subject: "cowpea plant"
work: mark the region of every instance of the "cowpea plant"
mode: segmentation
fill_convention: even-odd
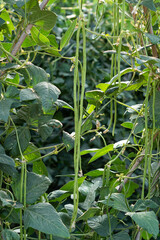
[[[93,29],[89,27],[82,1],[77,2],[78,9],[76,19],[71,22],[70,26],[63,36],[58,44],[53,30],[57,17],[53,11],[43,10],[49,1],[45,0],[39,5],[37,0],[12,1],[5,0],[0,16],[0,37],[1,71],[0,80],[1,84],[0,115],[0,135],[1,139],[0,152],[0,200],[1,236],[2,240],[13,239],[52,239],[56,240],[67,239],[151,239],[159,237],[159,203],[158,199],[159,169],[159,71],[158,47],[159,38],[152,26],[158,24],[157,9],[152,0],[134,1],[96,1],[96,15],[97,21]],[[76,49],[75,56],[64,57],[72,61],[74,70],[74,108],[60,99],[60,90],[50,82],[48,74],[40,67],[34,65],[34,60],[38,54],[48,55],[62,59],[61,51],[68,45],[76,29]],[[87,68],[86,39],[93,39],[97,37],[102,38],[109,42],[112,50],[106,50],[103,54],[111,54],[111,62],[110,81],[97,84],[97,90],[85,91],[86,74]],[[51,182],[45,165],[41,159],[58,153],[65,148],[68,152],[74,147],[74,180],[67,183],[58,190],[46,193]],[[34,138],[40,138],[42,142],[52,135],[55,128],[62,128],[62,123],[53,116],[59,108],[67,108],[74,112],[75,131],[71,134],[63,131],[63,142],[47,147],[40,147],[35,143]],[[117,116],[118,104],[122,105],[129,117],[128,122],[121,123],[122,127],[130,130],[128,137],[115,143],[106,141],[106,136],[111,129],[113,137],[116,135]],[[144,102],[131,106],[122,101],[121,96],[129,91],[141,91],[145,93]],[[98,159],[105,160],[104,168],[95,169],[83,175],[82,163],[84,157],[90,153],[89,165]],[[113,18],[112,32],[108,34],[101,32],[101,26],[108,8],[108,3],[112,10]],[[105,147],[97,148],[81,149],[82,140],[94,133],[91,141],[101,138]],[[101,125],[101,115],[107,106],[110,110],[110,121],[108,126]],[[84,93],[88,104],[85,111],[83,105]],[[47,155],[41,155],[41,150],[52,149]],[[127,81],[123,81],[123,77],[131,73],[132,77]],[[7,11],[8,7],[12,9],[13,15]],[[136,190],[137,192],[138,197],[134,195]]]

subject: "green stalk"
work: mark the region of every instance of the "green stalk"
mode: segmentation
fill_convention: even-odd
[[[79,200],[78,193],[78,179],[79,161],[79,157],[77,153],[78,151],[78,147],[80,139],[78,138],[79,132],[79,126],[78,128],[79,120],[79,116],[78,107],[79,99],[77,99],[77,95],[80,95],[78,94],[77,93],[77,82],[79,78],[78,68],[79,48],[79,42],[81,26],[81,21],[80,19],[77,32],[76,41],[76,53],[75,60],[74,79],[74,117],[75,129],[75,133],[74,152],[74,169],[75,173],[74,184],[74,191],[73,196],[74,194],[74,201],[73,199],[74,204],[74,208],[72,217],[70,231],[72,230],[72,227],[74,227],[78,209],[78,204]]]
[[[150,83],[150,78],[149,76],[147,87],[147,89],[145,101],[145,135],[146,133],[145,137],[146,135],[145,140],[145,159],[144,157],[145,161],[144,168],[143,179],[142,190],[141,197],[142,201],[144,199],[144,195],[145,183],[147,173],[148,157],[148,99],[149,95]]]
[[[124,26],[125,10],[125,0],[123,0],[122,7],[121,23],[121,26],[120,37],[118,51],[118,73],[119,89],[119,93],[121,90],[121,81],[120,68],[121,58],[121,54],[122,38]]]
[[[148,197],[150,200],[151,190],[151,161],[152,157],[153,143],[154,141],[153,140],[155,129],[155,103],[156,85],[154,79],[153,81],[153,101],[152,105],[153,103],[152,107],[153,123],[153,127],[151,137],[151,144],[149,157],[148,162],[148,185],[149,183],[148,190]]]

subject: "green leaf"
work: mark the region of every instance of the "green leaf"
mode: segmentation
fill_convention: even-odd
[[[24,152],[23,154],[25,158],[26,161],[29,162],[36,160],[37,158],[41,158],[41,155],[39,150],[33,143],[29,143],[28,147],[27,148]]]
[[[8,174],[13,177],[15,177],[18,172],[17,171],[15,167],[15,163],[13,159],[5,154],[0,154],[0,168],[4,173]]]
[[[92,229],[98,234],[103,237],[107,237],[109,235],[110,229],[110,225],[111,227],[111,232],[115,229],[118,224],[117,219],[112,216],[110,216],[110,224],[109,221],[107,214],[103,215],[94,217],[90,219],[89,218],[87,222],[90,228]]]
[[[89,115],[83,122],[81,126],[81,134],[82,134],[87,131],[92,129],[92,119],[93,119],[92,115]]]
[[[48,40],[49,39],[51,45],[52,45],[53,48],[55,48],[55,50],[58,50],[58,43],[57,43],[55,35],[51,34],[48,36]]]
[[[69,28],[63,36],[60,43],[60,47],[61,51],[66,45],[68,45],[69,42],[72,36],[77,23],[77,19],[75,19],[71,24]]]
[[[74,143],[75,137],[68,133],[64,131],[63,132],[63,138],[62,139],[65,146],[66,146],[67,152],[71,150],[74,146]]]
[[[35,90],[28,88],[30,89],[24,89],[20,90],[20,101],[29,101],[34,100],[39,98],[38,95],[33,91]]]
[[[13,157],[19,156],[20,154],[19,147],[18,145],[16,132],[14,129],[6,138],[4,142],[4,146],[6,150],[8,150]],[[29,127],[20,127],[16,129],[18,130],[17,131],[19,140],[20,147],[22,152],[23,153],[28,146],[31,138],[30,132],[28,128]]]
[[[74,180],[72,181],[70,181],[60,188],[60,190],[62,190],[67,191],[72,193],[74,188]],[[84,181],[86,177],[80,177],[82,178],[78,178],[78,187],[80,187],[83,182]]]
[[[38,83],[38,84],[34,86],[34,89],[39,97],[40,97],[42,104],[43,109],[45,113],[49,112],[51,109],[53,105],[53,104],[58,98],[60,94],[60,90],[54,85],[50,83],[46,82],[42,82]]]
[[[94,177],[98,177],[103,175],[104,169],[95,169],[97,170],[89,171],[90,172],[83,174],[86,176]]]
[[[40,67],[36,66],[33,64],[29,62],[26,65],[26,67],[29,73],[32,80],[31,81],[31,85],[34,86],[39,83],[42,82],[48,82],[48,75],[45,71],[45,70]],[[26,71],[24,71],[24,74],[26,74]],[[28,77],[27,75],[26,77]]]
[[[9,194],[6,192],[2,190],[0,190],[0,206],[4,207],[5,206],[12,206],[13,201],[12,200]]]
[[[144,211],[148,209],[146,208],[150,208],[154,209],[158,208],[158,204],[153,201],[150,199],[142,200],[140,199],[139,198],[133,207],[132,211],[135,211],[133,212],[138,211]]]
[[[120,125],[126,128],[132,129],[133,127],[133,123],[129,122],[125,122]]]
[[[144,34],[148,37],[152,44],[158,44],[160,41],[160,37],[152,34],[146,33]]]
[[[12,31],[14,31],[14,26],[11,19],[9,14],[6,9],[4,9],[1,11],[0,18],[2,19],[6,22],[6,26],[8,29],[10,35],[12,35]]]
[[[39,203],[32,206],[30,206],[25,210],[24,215],[24,223],[25,229],[29,228],[30,227],[35,229],[41,232],[48,234],[52,234],[55,236],[65,238],[69,238],[70,236],[68,229],[65,226],[61,220],[58,214],[53,206],[48,203]]]
[[[61,190],[56,190],[51,192],[50,192],[47,197],[49,201],[54,202],[61,202],[69,196],[72,194],[67,191]]]
[[[137,71],[137,69],[129,68],[127,68],[125,69],[120,72],[120,76],[124,76],[123,75],[128,73]],[[118,81],[119,75],[118,74],[116,75],[111,79],[109,83],[111,84],[115,82],[117,79]]]
[[[135,134],[142,132],[145,127],[145,121],[144,117],[139,117],[137,120],[137,121],[134,131]]]
[[[48,38],[40,32],[37,28],[33,26],[31,30],[31,35],[34,40],[38,45],[43,46],[49,46],[50,44],[50,42]]]
[[[129,212],[125,214],[129,216],[135,221],[135,223],[140,227],[147,231],[150,234],[154,234],[152,235],[156,238],[158,236],[159,232],[159,222],[158,222],[156,214],[152,211],[148,211],[150,212]]]
[[[120,210],[118,211],[128,212],[129,208],[128,207],[129,205],[127,201],[122,193],[113,193],[109,198],[107,195],[106,200],[99,201],[105,204],[114,208],[115,209]]]
[[[50,182],[49,178],[43,175],[39,175],[32,172],[27,172],[27,176],[26,193],[26,200],[27,204],[31,204],[35,202],[41,195],[45,193],[49,186],[51,182]],[[19,176],[13,180],[12,187],[14,194],[15,195],[17,200],[20,201],[21,177],[19,173]],[[24,192],[24,189],[23,190]]]
[[[131,196],[132,196],[132,195],[135,191],[135,190],[139,188],[139,185],[138,184],[134,182],[129,180],[125,185],[125,191],[123,188],[122,193],[125,194],[125,197],[128,198]]]
[[[90,208],[95,200],[96,195],[96,191],[97,189],[100,185],[100,184],[99,180],[98,180],[93,183],[95,184],[90,185],[90,187],[84,202],[79,204],[81,205],[80,206],[84,209],[86,210]],[[83,183],[80,188],[81,188],[82,191],[83,185],[82,187]]]
[[[74,110],[72,106],[65,102],[66,101],[60,100],[59,99],[53,104],[55,104],[57,108],[57,106],[60,108],[66,108],[72,110]]]
[[[9,115],[10,113],[10,109],[13,102],[13,100],[11,99],[2,99],[0,102],[0,120],[3,120],[1,121],[7,122],[8,120]]]
[[[42,124],[44,125],[40,125],[38,129],[38,131],[42,139],[42,141],[46,141],[48,137],[52,135],[53,130],[54,129],[46,124]]]
[[[90,218],[91,218],[100,213],[100,208],[96,207],[91,207],[93,208],[90,208],[86,211],[79,217],[78,217],[76,221],[80,221],[81,220],[85,221],[89,219]]]
[[[98,104],[102,103],[103,95],[104,97],[104,92],[99,90],[93,90],[91,91],[87,91],[86,94],[86,99],[88,102],[88,103],[96,106]]]
[[[89,163],[93,162],[94,161],[108,153],[108,152],[113,151],[113,146],[115,145],[111,144],[97,151],[95,155],[90,159]]]
[[[101,83],[97,85],[96,84],[96,88],[100,88],[101,90],[101,91],[105,92],[108,88],[110,85],[111,84],[105,83]]]
[[[33,166],[32,171],[37,174],[42,175],[48,176],[48,172],[46,166],[43,162],[42,160],[37,160],[39,161],[33,162]]]
[[[82,156],[83,155],[90,153],[94,153],[100,151],[98,150],[102,150],[97,148],[91,148],[93,149],[88,149],[81,151],[80,155]]]
[[[3,229],[1,233],[1,236],[3,240],[20,240],[20,238],[19,234],[12,230],[8,229]]]
[[[153,11],[156,11],[156,8],[153,2],[153,0],[143,0],[141,4],[146,7]]]
[[[8,86],[6,91],[4,95],[6,98],[18,98],[19,96],[19,94],[20,90],[13,86]]]
[[[115,234],[113,234],[113,240],[131,240],[131,239],[128,233],[124,231],[120,231],[122,232],[119,232]],[[110,240],[110,238],[108,239]]]
[[[29,19],[30,23],[31,23],[38,26],[43,28],[45,30],[51,30],[54,26],[56,22],[57,17],[56,14],[50,11],[46,10],[39,10],[41,11],[36,11],[36,13],[33,13],[33,14],[29,16]]]

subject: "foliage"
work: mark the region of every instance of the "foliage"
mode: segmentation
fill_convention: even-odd
[[[3,240],[11,239],[15,240],[42,239],[58,240],[65,239],[137,239],[154,239],[159,238],[159,180],[160,175],[159,154],[159,102],[160,98],[159,89],[159,73],[160,63],[158,58],[159,52],[159,6],[158,1],[149,0],[138,1],[120,0],[108,1],[90,1],[83,3],[79,1],[44,1],[39,5],[38,0],[13,1],[5,0],[1,3],[0,22],[0,63],[1,67],[0,78],[0,190],[0,214],[1,222],[0,235]]]

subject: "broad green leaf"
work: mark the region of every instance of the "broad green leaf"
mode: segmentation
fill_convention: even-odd
[[[3,240],[20,240],[20,238],[19,234],[14,231],[10,229],[3,229],[1,233],[0,232],[0,236],[1,236]]]
[[[158,44],[160,41],[160,37],[159,36],[147,33],[144,34],[148,37],[152,44]]]
[[[39,203],[32,206],[30,206],[25,210],[24,215],[24,225],[25,229],[28,229],[30,227],[35,229],[41,232],[48,234],[52,234],[55,236],[65,238],[69,238],[70,236],[68,229],[65,226],[59,216],[54,207],[48,203]]]
[[[44,112],[46,113],[50,111],[53,105],[53,104],[58,98],[60,94],[60,90],[54,85],[50,83],[46,82],[42,82],[38,83],[38,84],[34,86],[34,89],[39,97],[40,97],[42,104]]]
[[[42,139],[42,141],[46,141],[48,137],[52,135],[53,130],[54,129],[46,124],[42,124],[44,125],[40,125],[38,129],[38,131]]]
[[[139,117],[137,120],[137,121],[134,131],[135,134],[142,132],[145,127],[145,121],[144,117]]]
[[[81,151],[80,155],[81,153],[81,156],[89,153],[94,153],[99,151],[101,149],[95,148],[91,148],[93,149],[88,149]]]
[[[38,96],[33,89],[29,88],[28,89],[24,89],[20,90],[20,101],[29,101],[34,100],[40,98]]]
[[[56,190],[51,192],[50,192],[47,197],[50,202],[61,202],[69,196],[72,194],[67,191],[61,190]]]
[[[131,240],[130,236],[129,235],[126,231],[123,231],[119,232],[115,234],[112,235],[113,239],[114,240]],[[110,240],[110,238],[108,239]]]
[[[81,134],[82,134],[87,131],[92,129],[92,120],[93,118],[91,113],[83,122],[81,126]]]
[[[37,174],[42,175],[48,176],[48,173],[47,168],[43,161],[42,160],[38,160],[38,161],[33,162],[33,166],[32,171]]]
[[[99,213],[100,213],[100,208],[96,207],[91,207],[93,208],[90,208],[86,211],[79,217],[78,217],[76,221],[77,221],[84,220],[82,221],[88,220],[88,219],[93,217]]]
[[[31,138],[30,132],[28,128],[29,127],[18,127],[17,130],[18,136],[16,135],[16,131],[14,130],[7,136],[4,142],[4,145],[5,149],[9,151],[11,155],[11,156],[15,157],[19,155],[20,154],[19,145],[18,147],[17,137],[19,138],[19,142],[22,153],[23,153],[28,146]]]
[[[58,99],[54,104],[55,104],[57,108],[57,106],[60,108],[66,108],[72,110],[73,110],[73,107],[67,103],[65,101],[61,100]]]
[[[25,158],[26,161],[29,162],[36,160],[37,158],[41,158],[41,155],[39,150],[33,143],[29,143],[28,147],[27,148],[24,152],[23,154]]]
[[[79,204],[81,205],[80,206],[84,209],[86,210],[90,208],[95,200],[96,195],[96,191],[99,186],[100,188],[100,183],[99,181],[95,181],[95,183],[90,186],[92,187],[90,187],[84,202]],[[82,189],[82,184],[81,187]]]
[[[158,208],[158,204],[153,201],[150,199],[142,200],[140,199],[139,198],[133,207],[132,211],[135,211],[133,212],[138,211],[143,211],[147,210],[147,208],[155,209]]]
[[[68,45],[69,42],[72,36],[76,26],[77,20],[76,18],[71,24],[69,28],[63,36],[60,43],[60,47],[61,51],[66,45]]]
[[[28,62],[26,66],[26,67],[29,72],[30,76],[32,80],[31,81],[31,85],[34,86],[39,83],[42,82],[48,82],[48,75],[45,71],[45,70],[40,67],[37,66],[29,62]],[[25,74],[25,77],[29,77],[27,76],[26,75],[26,71],[22,72]]]
[[[159,232],[159,222],[158,222],[156,214],[152,211],[147,211],[149,212],[127,212],[126,215],[130,216],[135,222],[140,227],[147,231],[150,234],[154,234],[152,235],[156,238],[158,236]]]
[[[0,14],[0,18],[4,20],[6,23],[6,25],[9,31],[10,35],[12,35],[12,31],[14,31],[14,26],[11,19],[9,14],[6,9],[3,9]]]
[[[115,159],[113,163],[110,168],[110,169],[115,171],[118,172],[124,172],[126,170],[126,166],[125,161],[121,160],[118,158],[116,160]],[[112,162],[112,158],[113,159],[117,156],[113,155],[111,159]]]
[[[74,147],[74,143],[75,137],[72,135],[64,131],[63,132],[63,139],[62,137],[63,142],[66,147],[67,151],[69,151]]]
[[[13,159],[5,154],[0,154],[0,170],[7,174],[8,174],[13,177],[15,177],[18,172],[17,171],[15,167],[15,163]]]
[[[128,206],[129,206],[128,202],[127,201],[122,193],[113,193],[109,198],[107,195],[106,200],[99,201],[109,206],[114,208],[115,209],[120,210],[118,211],[128,212],[129,208]]]
[[[94,177],[98,177],[103,175],[104,169],[98,169],[94,170],[84,174],[86,176]]]
[[[72,217],[74,210],[74,205],[72,204],[67,204],[64,206],[67,211],[69,216]],[[77,217],[81,216],[83,213],[78,207],[77,216]]]
[[[54,47],[42,47],[42,48],[45,52],[50,53],[50,55],[57,57],[62,57],[58,50],[57,49],[56,51]]]
[[[51,182],[50,182],[49,178],[43,175],[39,175],[32,172],[27,172],[27,176],[26,193],[26,200],[27,204],[31,204],[35,202],[41,195],[45,193],[49,186]],[[20,201],[20,196],[21,176],[19,175],[18,177],[13,180],[12,187],[14,194],[15,195],[17,200]],[[23,190],[24,192],[24,189]]]
[[[8,206],[12,206],[13,202],[10,196],[6,191],[0,190],[0,207]]]
[[[67,191],[72,193],[74,188],[74,180],[72,181],[70,181],[60,188],[60,190],[62,190]],[[82,178],[78,178],[78,187],[80,187],[83,182],[84,181],[86,177],[80,177]]]
[[[125,191],[123,188],[122,193],[125,194],[125,197],[128,198],[131,196],[132,196],[132,195],[135,191],[135,190],[139,188],[139,185],[136,183],[130,180],[125,184]]]
[[[95,155],[90,159],[89,163],[93,162],[94,161],[108,153],[108,152],[113,151],[113,146],[115,145],[111,144],[97,151]]]
[[[129,68],[127,68],[125,69],[120,72],[120,76],[124,76],[123,75],[128,73],[137,71],[137,69]],[[116,75],[111,79],[109,83],[111,84],[115,82],[117,80],[118,80],[119,77],[118,74]]]
[[[13,86],[8,86],[6,91],[4,95],[6,98],[18,98],[19,97],[19,93],[21,91],[17,88]]]
[[[33,26],[31,30],[31,35],[34,40],[38,45],[43,46],[49,46],[50,44],[50,42],[48,38],[40,32],[37,28]]]
[[[9,115],[10,113],[10,109],[13,102],[13,100],[11,99],[2,99],[0,102],[0,120],[3,120],[1,121],[7,122],[8,120]]]
[[[101,90],[101,91],[105,92],[108,88],[110,85],[111,84],[105,83],[101,83],[97,85],[96,84],[96,88],[100,88]]]
[[[153,0],[143,0],[141,3],[142,5],[148,8],[153,11],[156,11],[156,8],[154,4]]]
[[[10,157],[4,154],[0,154],[0,164],[5,164],[11,166],[13,166],[14,168],[15,164],[14,160]]]
[[[29,16],[29,22],[33,24],[41,27],[45,30],[51,30],[54,26],[56,22],[57,17],[56,14],[51,11],[45,10],[40,11],[42,10],[38,11],[35,12],[37,13],[33,13],[33,14]]]
[[[111,231],[113,231],[116,227],[118,224],[118,223],[115,217],[111,216],[110,217],[110,225],[109,224],[109,220],[107,214],[105,214],[101,216],[96,216],[92,218],[88,219],[87,224],[88,222],[89,227],[94,230],[97,234],[103,237],[107,237],[108,236],[110,231],[110,227],[109,226],[111,226]]]
[[[51,45],[52,45],[53,48],[55,48],[55,50],[58,50],[58,43],[57,43],[55,35],[51,34],[48,36],[48,40],[49,39]]]
[[[133,125],[133,123],[129,122],[125,122],[120,125],[126,128],[132,129]]]
[[[28,35],[23,42],[21,46],[22,46],[22,48],[32,47],[37,45],[37,44],[32,37],[33,36],[30,36]]]
[[[91,91],[87,91],[86,94],[86,99],[88,102],[88,103],[96,106],[98,104],[102,103],[103,95],[104,97],[104,92],[100,90],[93,90]]]

